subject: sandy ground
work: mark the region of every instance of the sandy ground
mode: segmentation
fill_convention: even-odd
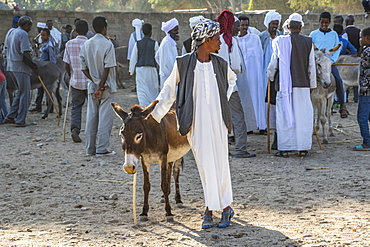
[[[333,115],[334,126],[342,126],[334,131],[336,137],[330,137],[329,143],[320,151],[314,136],[313,147],[308,158],[302,159],[292,153],[288,159],[276,157],[266,151],[267,136],[249,135],[249,151],[257,154],[257,158],[249,159],[230,158],[230,163],[234,195],[233,207],[236,213],[230,228],[202,230],[200,226],[204,208],[202,187],[193,157],[189,153],[185,159],[185,164],[180,178],[182,198],[185,208],[177,209],[172,201],[175,222],[169,223],[165,221],[164,205],[160,203],[160,172],[158,165],[153,165],[151,170],[152,188],[150,195],[149,221],[134,225],[132,215],[132,186],[133,176],[122,171],[123,155],[118,134],[121,121],[115,117],[110,148],[118,153],[114,157],[84,157],[84,144],[72,143],[68,129],[66,142],[61,141],[62,126],[58,126],[54,113],[48,119],[42,120],[40,114],[29,114],[28,121],[38,124],[24,128],[16,128],[11,125],[0,125],[1,150],[0,157],[0,246],[219,246],[370,246],[370,152],[357,152],[351,150],[362,141],[356,121],[357,104],[349,103],[350,117],[341,120],[338,113]],[[116,101],[126,110],[137,101],[130,87],[118,91]],[[138,176],[137,210],[140,215],[143,200],[142,185],[142,173],[140,168]],[[220,212],[215,212],[216,223],[220,216]]]

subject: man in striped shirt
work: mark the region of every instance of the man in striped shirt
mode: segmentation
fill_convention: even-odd
[[[84,20],[80,20],[76,22],[76,31],[78,35],[76,38],[71,40],[66,43],[66,46],[63,60],[66,64],[66,70],[70,77],[70,87],[72,98],[71,123],[71,137],[74,142],[83,142],[79,136],[81,128],[81,122],[82,108],[84,104],[87,97],[87,80],[81,69],[81,65],[79,56],[81,48],[88,39],[86,36],[88,29],[88,23]]]

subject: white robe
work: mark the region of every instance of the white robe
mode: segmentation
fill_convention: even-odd
[[[136,36],[136,32],[132,32],[129,39],[128,45],[127,60],[130,60],[132,53],[133,48],[137,41],[135,37]],[[143,32],[139,32],[141,33],[141,38],[145,37],[144,36]]]
[[[197,62],[194,72],[194,79],[193,100],[194,104],[193,113],[193,121],[191,129],[187,135],[190,144],[196,161],[204,192],[205,205],[211,210],[218,210],[223,209],[232,203],[232,190],[229,165],[228,156],[228,146],[227,129],[222,117],[218,88],[212,62],[204,63]],[[153,118],[159,122],[168,111],[172,105],[176,98],[176,87],[179,81],[179,73],[176,61],[171,74],[166,81],[162,90],[157,98],[159,102],[152,113]],[[235,83],[236,77],[234,73],[229,68],[228,75],[229,88],[226,97],[230,98]]]
[[[263,62],[263,51],[260,40],[259,36],[252,34],[248,34],[242,37],[238,37],[239,46],[241,50],[244,60],[247,80],[250,91],[250,95],[253,103],[254,111],[256,117],[257,125],[258,129],[266,129],[267,110],[265,100],[266,91],[262,76]]]
[[[291,41],[290,36],[280,36],[275,40],[273,42],[273,53],[267,71],[268,78],[272,80],[276,71],[277,65],[279,62],[279,90],[276,96],[276,127],[278,138],[278,150],[285,151],[296,150],[301,151],[306,150],[310,150],[312,145],[312,134],[314,113],[310,96],[310,89],[316,87],[316,81],[315,64],[313,46],[309,58],[308,72],[310,81],[310,88],[298,87],[292,87],[290,72],[291,50]]]
[[[172,70],[177,56],[178,56],[177,46],[175,45],[170,41],[168,36],[167,36],[163,38],[159,48],[157,52],[156,53],[155,58],[159,66],[160,83],[160,87],[162,90],[164,83],[171,73]]]
[[[148,106],[158,95],[158,73],[156,67],[151,67],[147,66],[137,67],[136,66],[138,58],[138,54],[137,43],[135,43],[132,52],[130,59],[130,64],[129,69],[130,75],[133,75],[136,67],[136,83],[137,93],[139,104],[142,106]],[[157,42],[155,42],[155,51],[156,53],[159,47]]]

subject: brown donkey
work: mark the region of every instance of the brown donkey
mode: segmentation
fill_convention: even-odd
[[[153,110],[158,101],[153,101],[148,107],[144,108],[138,105],[131,106],[130,113],[125,112],[117,103],[111,103],[116,115],[122,119],[123,123],[120,129],[120,133],[125,160],[123,168],[128,174],[134,174],[139,164],[141,163],[144,175],[144,183],[143,187],[144,193],[144,201],[143,210],[139,217],[140,221],[146,221],[149,208],[148,198],[151,185],[149,180],[150,164],[155,163],[159,163],[161,171],[161,188],[163,192],[165,207],[167,221],[173,221],[169,199],[172,169],[176,187],[175,201],[178,206],[182,206],[181,198],[179,190],[179,182],[180,166],[183,156],[189,151],[190,147],[186,136],[181,136],[177,130],[177,121],[175,111],[171,110],[167,113],[160,123],[156,122],[150,114]]]

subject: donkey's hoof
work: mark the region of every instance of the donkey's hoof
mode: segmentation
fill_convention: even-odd
[[[323,144],[328,144],[329,143],[328,140],[323,140]]]
[[[169,222],[174,222],[174,216],[166,216],[166,221]]]
[[[159,202],[161,203],[165,203],[165,201],[162,197]]]
[[[45,115],[44,117],[43,115],[42,119],[46,119]]]
[[[141,216],[140,214],[139,219],[140,222],[144,222],[148,221],[148,216],[142,215]]]
[[[179,208],[184,208],[184,207],[183,203],[176,203],[176,207]]]

